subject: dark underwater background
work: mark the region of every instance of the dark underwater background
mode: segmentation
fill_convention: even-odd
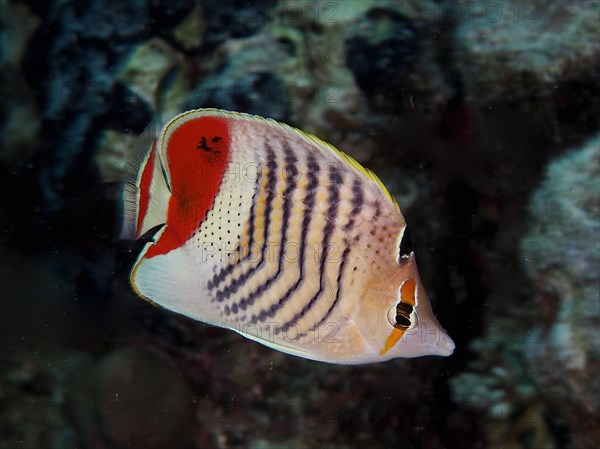
[[[594,449],[600,446],[600,69],[599,2],[594,0],[242,1],[16,1],[0,0],[0,445],[1,449],[386,448]],[[162,123],[185,109],[213,106],[271,117],[310,132],[340,148],[377,173],[399,203],[411,229],[422,278],[438,318],[458,346],[452,356],[394,360],[386,363],[354,367],[322,364],[278,353],[229,331],[211,327],[156,308],[135,297],[127,277],[141,245],[119,239],[120,183],[126,159],[137,137],[151,121]]]

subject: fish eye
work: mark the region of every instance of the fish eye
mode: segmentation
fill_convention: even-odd
[[[399,256],[398,261],[399,263],[403,261],[408,259],[413,252],[412,239],[409,230],[407,226],[405,226],[403,234],[400,241],[399,248]]]
[[[396,311],[395,324],[394,326],[402,330],[408,329],[412,323],[410,317],[413,310],[412,306],[408,304],[400,302],[396,307]]]
[[[402,330],[407,330],[413,323],[411,319],[411,315],[413,311],[413,306],[402,302],[399,302],[396,306],[391,308],[388,314],[388,319],[391,325],[397,329]],[[416,315],[415,317],[414,317],[416,322]]]

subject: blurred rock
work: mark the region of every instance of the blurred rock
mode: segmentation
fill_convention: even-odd
[[[122,67],[118,76],[123,81],[135,92],[149,104],[156,115],[164,121],[167,121],[182,110],[184,99],[190,84],[187,74],[187,65],[182,55],[178,53],[164,41],[159,38],[154,38],[139,46],[133,51],[126,64]]]
[[[0,368],[0,448],[18,448],[27,449],[50,448],[67,448],[76,447],[76,439],[73,430],[61,412],[57,399],[57,379],[62,360],[57,360],[57,355],[44,350],[34,350],[22,342],[8,347],[6,352],[3,347]]]
[[[194,419],[193,393],[179,371],[166,357],[154,351],[132,347],[125,347],[111,351],[99,361],[87,360],[72,368],[66,392],[65,409],[77,428],[80,440],[84,443],[84,447],[92,449],[119,448],[157,449],[168,448],[174,449],[191,447]]]
[[[534,338],[524,351],[534,384],[542,392],[552,418],[557,424],[567,426],[573,438],[570,447],[593,449],[600,446],[600,436],[597,425],[600,419],[600,345],[600,303],[599,299],[600,279],[600,135],[596,135],[578,149],[574,149],[548,166],[545,179],[532,198],[530,206],[531,221],[529,233],[523,238],[521,246],[527,271],[535,284],[537,306],[541,316],[541,323],[534,328]]]
[[[388,96],[387,100],[397,101],[389,96],[395,92],[401,91],[404,81],[417,57],[419,37],[415,28],[409,19],[392,9],[373,8],[358,20],[352,36],[346,40],[346,64],[353,74],[358,85],[367,95],[371,99],[383,103],[386,99],[381,96]]]
[[[99,143],[99,147],[96,157],[96,163],[100,171],[102,181],[117,182],[123,179],[123,172],[126,166],[128,154],[135,147],[136,143],[137,137],[131,134],[119,133],[108,129]]]
[[[84,190],[95,177],[93,154],[98,136],[108,120],[115,120],[118,112],[113,109],[113,96],[119,67],[131,51],[150,31],[150,20],[147,3],[142,0],[133,0],[108,6],[102,1],[93,1],[84,3],[68,2],[52,2],[47,8],[44,27],[40,28],[33,38],[26,60],[29,81],[35,90],[38,101],[44,104],[42,132],[44,136],[39,177],[44,211],[57,211],[62,205],[64,200],[75,192]]]
[[[399,145],[396,133],[406,136],[413,131],[419,135],[419,142],[423,141],[423,129],[431,119],[431,111],[444,102],[452,93],[437,57],[436,49],[441,33],[439,6],[436,2],[427,0],[417,2],[365,1],[339,2],[334,9],[324,4],[320,7],[307,7],[303,17],[311,18],[305,26],[295,25],[306,34],[307,53],[319,69],[313,70],[321,97],[307,106],[301,115],[304,128],[324,138],[364,163],[369,163],[376,157],[395,155],[405,163],[407,146]]]
[[[202,2],[206,26],[206,29],[204,41],[207,51],[212,51],[218,46],[231,39],[237,39],[257,34],[264,25],[271,19],[276,0],[266,0],[259,2],[249,2],[245,0],[235,0],[221,1],[218,0]]]
[[[473,342],[469,348],[480,357],[471,363],[467,371],[458,375],[451,380],[450,385],[453,400],[459,404],[459,410],[449,422],[456,420],[458,416],[474,413],[479,417],[478,422],[482,432],[486,447],[509,447],[513,449],[553,449],[560,446],[556,443],[552,430],[546,420],[544,404],[536,393],[527,372],[523,368],[524,360],[520,349],[525,341],[504,331],[494,336],[489,334]],[[453,434],[459,429],[452,429]]]
[[[3,64],[0,68],[0,81],[2,100],[0,104],[0,121],[2,125],[0,129],[0,163],[13,168],[21,166],[31,159],[38,149],[40,144],[39,135],[41,127],[40,114],[32,93],[20,74],[12,67]]]
[[[35,15],[27,4],[19,1],[4,0],[0,6],[0,65],[6,64],[15,67],[20,67],[25,52],[31,38],[42,22],[39,17]]]
[[[156,26],[154,33],[158,33],[162,36],[168,35],[172,29],[182,22],[182,18],[185,18],[191,11],[194,7],[194,2],[190,0],[148,0],[148,4],[153,21]]]
[[[130,134],[139,135],[151,122],[156,121],[156,115],[152,105],[147,102],[143,97],[139,88],[135,85],[116,79],[111,92],[111,106],[108,113],[102,120],[102,129],[109,129]],[[171,90],[167,89],[167,95]]]
[[[134,348],[121,348],[106,356],[99,367],[97,390],[100,415],[99,422],[104,434],[119,447],[134,447],[142,449],[181,448],[189,445],[192,437],[192,427],[194,420],[193,394],[177,368],[164,359],[151,352]]]
[[[277,76],[267,72],[248,73],[239,78],[229,81],[227,76],[223,79],[211,78],[207,81],[208,89],[204,92],[206,96],[205,104],[221,109],[239,111],[262,116],[267,116],[279,120],[284,120],[288,113],[288,106],[285,96],[283,83]]]
[[[242,39],[230,40],[222,45],[219,50],[222,60],[221,67],[209,76],[205,77],[195,90],[190,94],[184,109],[203,107],[214,107],[260,115],[282,120],[288,117],[290,105],[286,93],[286,86],[282,78],[282,68],[290,64],[291,57],[287,51],[286,46],[279,42],[275,34],[265,33]]]
[[[182,21],[177,26],[174,31],[174,39],[186,50],[198,49],[202,43],[204,33],[206,29],[202,8],[197,4]]]
[[[547,448],[594,448],[598,446],[597,422],[600,415],[600,382],[596,376],[600,369],[600,304],[598,300],[600,281],[600,136],[595,136],[581,148],[568,153],[549,165],[545,179],[531,199],[530,206],[531,222],[529,232],[520,240],[521,259],[534,286],[529,285],[525,274],[508,276],[506,269],[495,268],[492,275],[505,281],[492,287],[484,319],[484,334],[470,343],[470,351],[476,355],[469,363],[466,371],[451,379],[452,398],[462,407],[455,414],[455,418],[471,411],[479,415],[485,441],[490,445],[528,449]],[[497,249],[496,258],[505,250]]]
[[[22,67],[23,56],[31,38],[35,31],[40,25],[41,21],[26,4],[20,2],[6,1],[0,5],[0,94],[2,98],[0,106],[0,162],[12,168],[18,167],[30,160],[39,147],[39,133],[41,126],[41,115],[35,101],[34,95],[22,74]]]
[[[545,95],[550,96],[557,83],[566,78],[584,78],[597,76],[597,69],[600,58],[600,37],[598,28],[599,12],[599,2],[586,0],[560,1],[517,2],[510,0],[488,0],[477,2],[462,0],[451,4],[448,15],[457,21],[455,40],[456,69],[460,72],[465,89],[472,90],[471,101],[483,105]]]
[[[448,94],[433,53],[438,17],[429,13],[434,2],[411,2],[406,4],[366,0],[325,4],[310,2],[281,2],[271,9],[272,21],[259,28],[255,34],[221,42],[210,59],[197,61],[195,66],[204,73],[184,108],[216,107],[252,113],[284,121],[323,138],[364,162],[370,159],[386,136],[378,136],[388,122],[387,114],[415,107],[422,109],[423,102],[417,99],[435,95],[436,102]],[[208,40],[212,18],[210,8],[205,8],[205,19],[209,25],[206,35]],[[380,108],[373,112],[369,107]]]

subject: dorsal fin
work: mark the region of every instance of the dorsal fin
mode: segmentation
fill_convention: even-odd
[[[396,200],[389,192],[383,183],[377,175],[369,169],[364,167],[355,159],[351,156],[328,143],[311,134],[302,131],[295,128],[292,128],[304,138],[318,145],[331,153],[343,162],[366,177],[370,181],[375,184],[384,195],[388,199],[399,209],[399,206]]]
[[[393,203],[396,208],[401,210],[395,198],[389,192],[378,176],[369,169],[365,168],[355,159],[351,156],[341,151],[332,145],[311,134],[289,125],[272,119],[250,114],[211,108],[186,111],[184,114],[190,114],[215,115],[229,118],[238,119],[253,120],[281,128],[287,132],[291,132],[297,135],[309,143],[315,145],[324,151],[329,153],[348,167],[361,175],[369,182],[375,185],[384,196]],[[177,116],[162,129],[161,140],[167,131],[171,123],[180,116]]]

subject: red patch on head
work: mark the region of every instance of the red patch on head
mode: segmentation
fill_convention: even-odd
[[[187,241],[199,227],[214,204],[228,160],[230,141],[229,127],[225,118],[217,117],[200,117],[185,121],[176,127],[166,144],[166,161],[170,175],[172,195],[169,201],[166,228],[155,245],[151,246],[147,252],[146,257],[165,254],[179,247]]]

